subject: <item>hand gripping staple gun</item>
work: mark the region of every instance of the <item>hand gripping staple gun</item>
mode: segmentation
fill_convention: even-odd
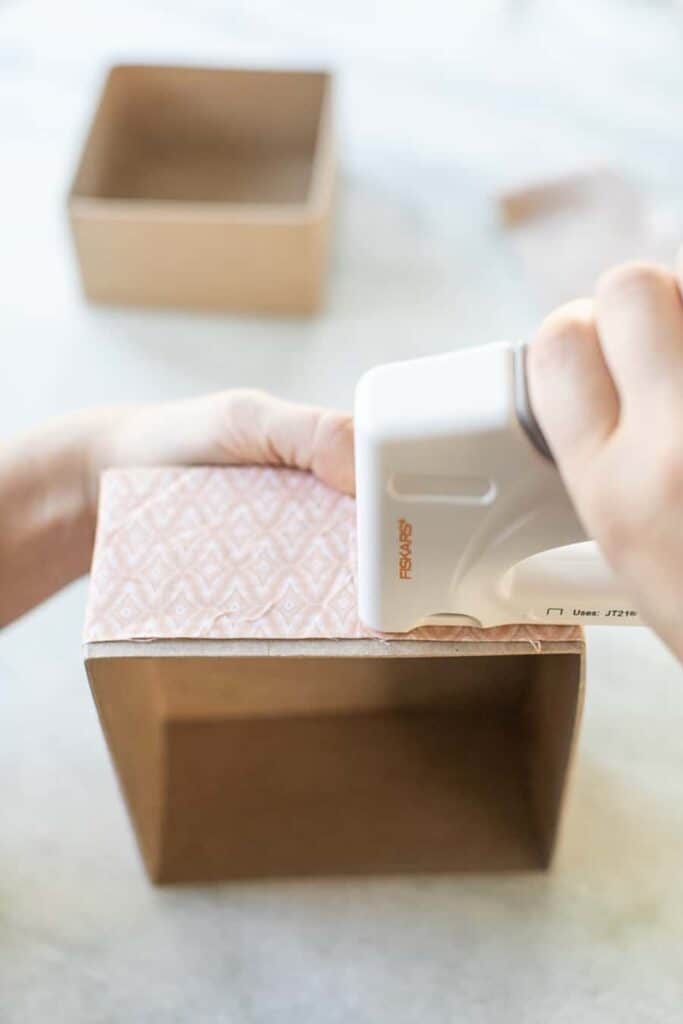
[[[440,624],[486,627],[514,623],[559,624],[640,624],[640,618],[594,543],[588,541],[529,403],[523,346],[503,343],[376,367],[361,378],[356,389],[355,412],[359,615],[364,624],[381,632],[402,633],[421,625]]]

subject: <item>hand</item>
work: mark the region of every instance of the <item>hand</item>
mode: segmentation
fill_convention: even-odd
[[[353,435],[351,416],[343,413],[286,402],[260,391],[235,390],[184,401],[147,405],[88,410],[48,423],[0,448],[0,625],[7,623],[88,570],[92,553],[100,472],[107,467],[132,465],[265,464],[310,470],[328,485],[351,494],[354,489]]]
[[[593,298],[562,306],[545,321],[529,350],[529,383],[531,402],[582,521],[624,583],[638,609],[679,658],[683,660],[683,300],[683,249],[680,254],[678,275],[648,264],[625,264],[600,278]]]
[[[113,408],[101,413],[101,427],[90,439],[87,456],[88,500],[95,504],[100,471],[105,468],[129,465],[231,465],[258,464],[293,467],[312,472],[325,483],[345,493],[354,494],[353,428],[351,416],[341,412],[289,402],[258,390],[231,390],[197,398],[152,405]]]

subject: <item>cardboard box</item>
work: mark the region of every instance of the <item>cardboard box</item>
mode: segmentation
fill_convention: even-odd
[[[554,849],[583,696],[583,638],[576,627],[512,627],[493,630],[435,627],[400,637],[370,635],[355,613],[353,502],[294,470],[214,469],[109,471],[103,479],[100,516],[85,631],[85,666],[150,878],[158,882],[330,874],[536,869],[548,866]]]
[[[283,313],[310,313],[321,304],[334,179],[331,78],[326,72],[249,70],[120,65],[110,70],[69,196],[69,213],[85,294],[93,301]]]

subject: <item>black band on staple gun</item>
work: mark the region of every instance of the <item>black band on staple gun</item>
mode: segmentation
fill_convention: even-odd
[[[518,420],[536,449],[545,457],[554,463],[554,458],[531,406],[528,386],[527,369],[527,347],[523,344],[519,344],[514,351],[514,375],[515,407]]]

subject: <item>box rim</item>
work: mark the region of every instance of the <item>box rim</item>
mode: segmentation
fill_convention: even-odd
[[[220,215],[231,222],[248,223],[276,223],[313,224],[325,219],[327,206],[331,197],[334,162],[332,139],[333,86],[335,75],[334,68],[260,67],[245,65],[197,65],[189,63],[123,63],[112,64],[103,79],[82,140],[66,197],[68,211],[72,218],[96,216],[103,219],[163,220],[202,221],[207,213],[214,220]],[[84,158],[107,91],[113,78],[128,71],[142,71],[152,69],[223,73],[228,72],[270,75],[284,75],[319,77],[324,84],[311,164],[311,177],[305,199],[286,203],[244,203],[221,200],[187,200],[151,199],[147,197],[124,197],[88,196],[78,191],[77,184]]]
[[[235,639],[229,640],[203,639],[90,641],[82,645],[85,662],[101,658],[218,657],[234,658],[295,657],[364,658],[428,658],[435,657],[538,656],[558,654],[585,656],[585,639],[582,635],[579,639],[535,641],[523,640],[492,641],[388,640],[380,638],[338,639]]]
[[[325,210],[308,198],[300,202],[284,203],[245,203],[210,200],[168,200],[140,198],[123,198],[89,197],[78,194],[70,194],[68,198],[68,210],[73,219],[88,218],[120,221],[129,219],[137,223],[165,221],[169,223],[190,222],[203,223],[210,219],[212,223],[224,222],[228,224],[279,224],[297,226],[309,226],[325,219]]]

